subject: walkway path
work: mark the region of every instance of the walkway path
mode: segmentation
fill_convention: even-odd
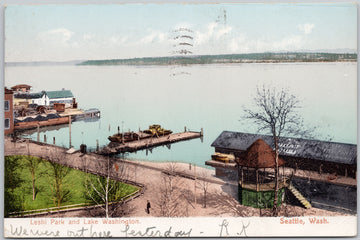
[[[14,155],[30,155],[53,161],[72,168],[99,174],[100,175],[107,175],[107,166],[108,160],[112,162],[111,167],[109,171],[111,178],[144,186],[143,195],[131,201],[128,206],[132,209],[130,215],[133,217],[146,216],[161,216],[159,196],[161,195],[161,187],[163,184],[163,178],[168,175],[163,173],[172,168],[183,177],[176,177],[176,187],[186,193],[186,199],[188,203],[182,212],[188,216],[259,216],[259,210],[253,208],[240,205],[236,199],[237,191],[237,186],[236,182],[230,182],[214,176],[214,170],[191,166],[191,170],[189,164],[177,163],[158,163],[123,160],[116,158],[110,158],[91,153],[87,154],[82,154],[78,152],[70,154],[66,153],[67,149],[48,144],[44,144],[32,141],[12,142],[10,138],[5,138],[5,156]],[[310,215],[324,215],[331,216],[340,214],[318,209],[306,209],[292,206],[286,209],[286,214],[292,214],[297,216]],[[202,207],[203,201],[203,190],[198,184],[196,189],[194,179],[195,171],[197,176],[197,184],[203,175],[210,182],[207,196],[207,208]],[[145,211],[147,200],[151,202],[151,213],[148,215]],[[67,214],[65,217],[74,216],[81,216],[80,212]]]

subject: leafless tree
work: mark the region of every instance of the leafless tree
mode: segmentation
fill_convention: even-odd
[[[205,169],[204,169],[199,173],[198,178],[196,183],[197,185],[197,187],[201,188],[203,192],[203,205],[205,209],[207,206],[207,195],[209,188],[211,185],[211,184],[207,179],[212,175]]]
[[[48,177],[48,181],[51,186],[50,188],[52,193],[51,198],[53,200],[54,204],[56,207],[60,207],[62,203],[68,200],[70,196],[70,192],[69,187],[66,182],[66,178],[70,172],[71,168],[50,161],[50,167],[51,165],[50,171],[46,173]]]
[[[63,161],[64,162],[66,158],[66,152],[62,150],[56,148],[51,151],[45,154],[41,158],[48,161],[48,163],[43,161],[42,160],[42,164],[50,164],[49,170],[39,173],[41,177],[42,176],[46,176],[50,187],[51,193],[49,196],[54,203],[55,207],[60,207],[62,203],[67,201],[71,196],[70,185],[68,181],[68,175],[71,173],[72,169],[64,165]]]
[[[166,164],[165,173],[166,173],[163,177],[167,179],[165,182],[167,182],[169,186],[168,185],[169,189],[170,198],[171,200],[171,194],[173,191],[173,182],[175,177],[176,179],[177,169],[178,171],[177,163],[175,162],[170,162]]]
[[[260,88],[258,87],[254,99],[254,104],[253,108],[244,108],[245,118],[254,121],[258,126],[258,131],[269,133],[271,134],[274,142],[275,162],[275,188],[273,212],[274,217],[278,214],[277,207],[278,202],[279,180],[279,167],[278,163],[279,155],[279,138],[285,134],[288,136],[306,136],[310,134],[310,130],[304,127],[304,123],[303,119],[299,114],[297,110],[301,107],[297,96],[290,93],[288,89],[283,89],[269,88],[264,85]]]
[[[36,171],[40,162],[40,159],[36,157],[33,157],[28,155],[28,156],[24,158],[25,162],[24,160],[25,165],[30,172],[31,173],[32,185],[32,200],[34,201],[36,197],[36,184],[35,186],[36,180]]]
[[[118,211],[123,213],[126,211],[121,207],[124,207],[122,196],[123,189],[125,185],[120,185],[119,181],[121,182],[127,179],[128,173],[125,163],[121,161],[117,162],[112,158],[106,156],[106,160],[102,159],[98,159],[96,162],[97,168],[99,172],[95,174],[97,175],[89,173],[86,178],[85,185],[87,196],[105,212],[106,218],[110,217]],[[116,177],[116,181],[111,178]]]
[[[176,162],[170,162],[162,174],[161,183],[158,189],[158,197],[157,204],[160,209],[160,215],[164,217],[173,217],[188,216],[188,211],[189,200],[187,197],[186,191],[184,188],[184,182],[182,177],[178,176],[177,168],[178,169]]]
[[[236,217],[241,216],[253,216],[256,214],[254,209],[240,204],[238,200],[233,196],[229,194],[222,191],[217,191],[215,192],[209,192],[208,197],[208,205],[213,209],[215,209],[216,214],[219,215],[225,214],[226,215],[231,214]]]
[[[34,201],[36,197],[36,184],[35,186],[36,180],[36,171],[40,162],[40,159],[36,157],[30,156],[29,140],[27,138],[27,156],[25,159],[25,165],[28,169],[30,171],[32,182],[32,200]]]
[[[175,217],[186,216],[186,210],[187,206],[185,196],[181,188],[180,177],[176,177],[172,179],[174,186],[170,187],[169,177],[163,174],[161,183],[159,187],[159,190],[157,203],[160,209],[160,215],[164,217]]]

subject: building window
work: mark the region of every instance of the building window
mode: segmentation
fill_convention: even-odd
[[[4,104],[4,109],[5,111],[9,111],[10,107],[9,104],[9,100],[7,100],[4,102],[5,106]]]
[[[10,120],[11,119],[7,118],[5,120],[5,129],[10,129]]]

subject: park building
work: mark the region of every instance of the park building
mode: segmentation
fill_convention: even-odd
[[[279,199],[285,200],[286,193],[301,205],[308,208],[312,205],[321,208],[332,210],[356,211],[356,166],[357,152],[356,145],[343,143],[295,138],[280,137],[279,142],[279,176],[278,180],[279,192]],[[211,145],[215,150],[211,160],[206,161],[206,165],[214,167],[216,176],[238,181],[239,192],[238,199],[242,204],[261,208],[269,208],[273,206],[269,199],[273,199],[275,186],[274,171],[275,162],[274,143],[272,136],[266,135],[227,131],[223,131]]]

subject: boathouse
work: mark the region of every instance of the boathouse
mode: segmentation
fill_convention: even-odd
[[[6,135],[12,133],[14,129],[14,123],[13,96],[13,91],[6,88],[4,88],[5,97],[4,102],[4,134]]]
[[[281,137],[279,140],[279,157],[286,162],[278,171],[284,175],[286,191],[287,198],[295,197],[295,202],[307,208],[313,206],[324,209],[354,213],[357,207],[356,197],[357,187],[356,181],[357,157],[357,146],[353,144],[294,138]],[[274,149],[274,142],[272,136],[228,131],[223,131],[215,140],[211,146],[215,148],[215,152],[212,156],[211,160],[205,162],[206,165],[216,168],[216,175],[220,177],[226,177],[231,180],[239,181],[239,200],[243,203],[243,188],[242,184],[246,184],[245,178],[242,182],[242,175],[247,173],[251,184],[257,184],[257,187],[253,185],[253,189],[261,190],[259,179],[256,178],[256,169],[258,169],[258,178],[263,179],[267,178],[266,174],[271,174],[271,168],[261,168],[269,165],[262,165],[260,158],[257,160],[246,155],[251,151],[257,152],[256,154],[263,155],[260,150],[256,150],[252,145],[260,139],[268,145],[270,149]],[[259,194],[253,194],[253,204],[257,204]],[[246,173],[241,173],[241,170],[246,170]],[[221,159],[213,156],[222,156]],[[261,159],[267,159],[264,155]],[[228,156],[233,156],[233,160]]]
[[[355,178],[356,176],[356,164],[357,154],[356,145],[352,144],[340,143],[324,141],[281,137],[279,140],[279,155],[287,162],[286,167],[292,168],[295,172],[298,169],[318,172],[320,173],[340,175]],[[258,139],[263,139],[272,148],[274,148],[274,142],[272,137],[268,135],[253,134],[228,131],[223,131],[213,143],[211,146],[215,148],[215,152],[225,154],[233,154],[238,157],[254,142]],[[230,170],[234,170],[235,166],[232,164],[220,163],[211,160],[206,162],[206,164],[217,168],[217,174],[221,175],[226,174]]]

